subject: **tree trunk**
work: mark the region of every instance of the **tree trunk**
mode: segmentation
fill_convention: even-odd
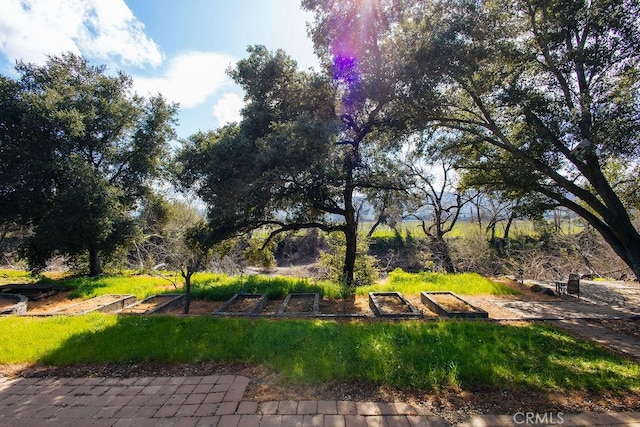
[[[191,278],[194,272],[187,268],[186,272],[182,269],[181,274],[185,280],[185,302],[183,312],[185,314],[189,314],[191,298]]]
[[[355,286],[354,274],[356,257],[357,253],[357,232],[351,229],[347,226],[344,231],[346,243],[346,248],[344,264],[343,271],[343,277],[347,286],[351,287]]]
[[[355,286],[354,276],[355,264],[357,252],[357,222],[356,211],[353,202],[354,183],[353,180],[353,172],[356,166],[358,156],[357,145],[355,145],[351,154],[345,161],[346,177],[345,189],[343,194],[345,214],[345,224],[344,228],[345,242],[346,247],[344,264],[343,269],[343,279],[347,287],[351,287]]]
[[[100,262],[98,249],[94,245],[90,245],[89,250],[89,276],[94,277],[102,274],[101,262]]]
[[[386,216],[384,212],[384,207],[378,216],[378,217],[376,221],[370,229],[368,233],[367,234],[367,238],[371,239],[370,238],[374,235],[373,234],[378,227],[380,225],[384,222],[386,221]]]
[[[437,257],[445,271],[450,274],[455,273],[455,267],[452,260],[448,245],[442,236],[441,238],[434,238],[432,241],[432,249],[435,256]]]
[[[509,242],[509,236],[511,227],[513,223],[514,217],[513,213],[512,215],[510,215],[504,230],[504,237],[505,241]]]
[[[627,234],[624,238],[624,241],[620,245],[620,239],[612,239],[609,234],[602,234],[605,240],[628,266],[633,272],[637,281],[640,281],[640,234],[632,227],[626,230]],[[625,227],[618,225],[615,231],[619,233],[624,233]]]
[[[355,210],[352,201],[352,194],[353,190],[345,190],[345,225],[344,229],[345,241],[345,257],[343,271],[343,279],[347,287],[351,287],[355,286],[354,275],[357,252],[357,220]]]

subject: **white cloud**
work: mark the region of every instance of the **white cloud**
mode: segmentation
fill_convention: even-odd
[[[164,60],[158,46],[144,33],[144,26],[133,14],[123,0],[3,0],[2,9],[0,16],[0,52],[4,53],[11,62],[21,59],[28,62],[43,63],[47,55],[54,55],[69,51],[82,54],[88,57],[102,59],[117,59],[124,64],[141,66],[147,64],[157,66]]]
[[[244,104],[242,97],[235,93],[225,93],[221,98],[214,106],[212,110],[212,114],[218,120],[218,127],[232,122],[238,122],[242,119],[241,110],[243,108]]]
[[[216,53],[202,52],[189,52],[177,56],[170,61],[167,69],[161,77],[144,77],[134,76],[134,86],[137,92],[143,95],[161,93],[170,101],[179,103],[182,108],[192,108],[202,104],[212,95],[220,89],[230,83],[230,79],[226,73],[227,68],[237,61],[232,57]]]

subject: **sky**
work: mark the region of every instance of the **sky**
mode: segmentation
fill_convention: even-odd
[[[247,55],[246,47],[260,43],[271,50],[282,49],[295,59],[302,70],[319,66],[306,30],[306,23],[312,21],[312,15],[299,9],[300,0],[0,0],[0,74],[16,77],[14,66],[18,60],[43,65],[48,56],[70,51],[82,55],[94,65],[106,64],[110,71],[122,70],[133,77],[135,91],[144,96],[161,93],[169,100],[180,104],[176,130],[179,138],[185,138],[198,131],[212,130],[226,123],[239,120],[243,92],[226,74],[226,70]]]

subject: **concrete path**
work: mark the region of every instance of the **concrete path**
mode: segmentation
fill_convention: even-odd
[[[640,358],[640,340],[632,336],[616,332],[599,324],[582,319],[564,319],[548,322],[553,325],[579,337],[595,342],[616,352],[638,359]]]
[[[58,426],[62,427],[105,426],[211,426],[224,427],[281,426],[391,427],[400,426],[450,426],[445,420],[422,407],[399,403],[335,401],[278,401],[258,402],[242,399],[250,380],[246,377],[229,375],[173,377],[113,378],[36,378],[0,379],[0,427]],[[558,413],[536,414],[522,412],[514,414],[474,416],[460,426],[488,426],[558,424],[565,426],[640,426],[640,413],[593,413],[571,414]]]

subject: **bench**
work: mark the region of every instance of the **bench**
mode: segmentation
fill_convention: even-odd
[[[570,274],[568,279],[566,282],[560,281],[555,281],[556,289],[556,293],[559,295],[563,294],[570,295],[576,294],[579,300],[580,296],[580,275],[576,274]]]

